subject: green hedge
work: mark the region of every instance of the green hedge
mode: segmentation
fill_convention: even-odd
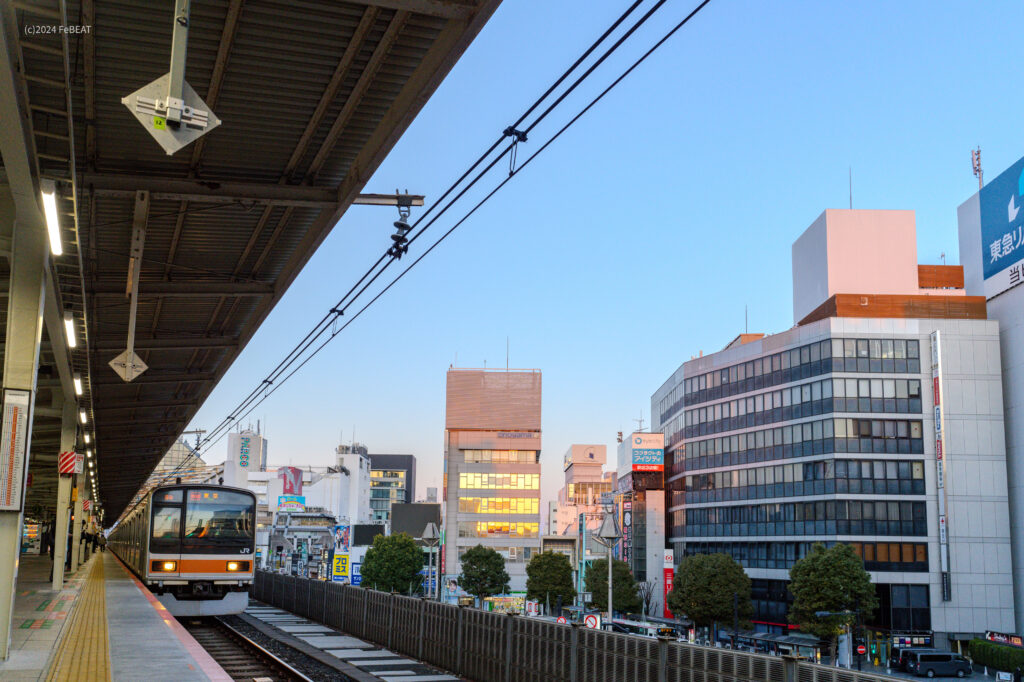
[[[1024,649],[1000,644],[981,639],[973,639],[969,645],[969,653],[974,663],[999,670],[1012,672],[1019,666],[1024,667]]]

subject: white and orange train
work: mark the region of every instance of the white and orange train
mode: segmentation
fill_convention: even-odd
[[[129,511],[110,535],[108,545],[174,616],[198,616],[236,614],[244,611],[248,603],[248,589],[253,580],[255,563],[255,495],[248,490],[214,485],[178,484],[154,488]]]

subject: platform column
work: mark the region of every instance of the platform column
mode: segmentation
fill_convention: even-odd
[[[19,564],[26,477],[31,443],[32,407],[35,395],[42,327],[45,285],[44,270],[48,256],[45,226],[31,224],[13,216],[13,206],[6,188],[0,188],[0,221],[8,223],[3,228],[9,229],[13,221],[11,269],[4,354],[3,386],[4,392],[14,390],[27,391],[29,395],[27,419],[23,438],[24,458],[23,477],[15,484],[20,486],[21,509],[0,512],[0,660],[7,660],[10,648],[10,632],[15,586]]]
[[[75,475],[75,483],[76,491],[73,510],[74,517],[72,541],[71,568],[72,574],[76,571],[81,561],[81,552],[80,543],[82,535],[83,503],[83,496],[85,488],[84,483],[84,473]]]
[[[58,482],[55,526],[53,531],[54,551],[52,581],[51,589],[57,591],[63,588],[64,567],[67,556],[67,537],[70,518],[70,494],[72,481],[70,475],[58,475]],[[60,452],[72,451],[76,446],[77,429],[76,403],[65,399],[62,408],[62,427],[60,445]]]

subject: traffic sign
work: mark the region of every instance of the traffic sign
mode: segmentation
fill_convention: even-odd
[[[866,648],[863,644],[856,646],[856,653],[859,655],[864,655],[866,652]]]
[[[585,627],[592,629],[600,629],[601,622],[601,618],[599,614],[587,614],[584,619],[584,623]]]
[[[564,624],[568,622],[564,616],[559,616],[556,620],[556,622],[560,624]]]

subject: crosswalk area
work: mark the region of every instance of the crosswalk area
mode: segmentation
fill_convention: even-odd
[[[368,679],[378,679],[390,682],[440,682],[460,679],[452,675],[444,674],[421,662],[400,655],[284,610],[251,602],[244,615],[289,636],[293,637],[365,673],[369,673]]]

